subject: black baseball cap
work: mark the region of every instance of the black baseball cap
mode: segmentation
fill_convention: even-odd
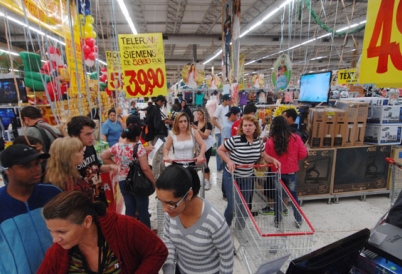
[[[233,106],[233,107],[230,108],[228,113],[226,115],[228,118],[231,114],[235,114],[236,115],[241,112],[240,108],[238,107]]]
[[[126,120],[126,124],[127,126],[131,124],[136,124],[140,126],[145,126],[146,124],[141,121],[139,116],[135,115],[131,115],[129,116],[128,116]]]
[[[159,95],[155,98],[154,102],[156,102],[161,101],[166,102],[166,100],[165,96],[161,95]]]
[[[11,167],[16,164],[21,165],[27,164],[31,162],[36,159],[46,159],[51,156],[47,153],[38,153],[34,148],[27,145],[21,144],[13,144],[4,150],[1,154],[1,163],[3,167],[7,168]]]
[[[222,100],[231,100],[232,99],[230,95],[231,94],[225,94],[222,96]]]

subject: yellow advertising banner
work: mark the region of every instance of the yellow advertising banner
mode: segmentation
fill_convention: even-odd
[[[123,89],[123,84],[121,80],[122,78],[120,74],[121,74],[121,67],[120,52],[116,51],[106,51],[106,61],[107,65],[108,81],[108,89],[111,90],[118,90]]]
[[[130,98],[137,97],[149,97],[167,94],[167,88],[166,73],[163,42],[162,33],[134,34],[118,34],[123,80],[124,86],[123,88],[126,93],[126,97]]]
[[[352,84],[352,85],[357,83],[357,78],[355,74],[356,70],[356,68],[352,68],[350,69],[338,70],[337,77],[337,83],[340,85],[347,85]]]
[[[243,54],[240,54],[239,67],[239,71],[238,76],[239,74],[238,85],[238,90],[244,90],[245,86],[244,80],[245,64],[245,53],[241,53]]]
[[[0,0],[0,5],[24,17],[25,15],[24,11],[24,7],[29,20],[37,24],[46,29],[63,37],[66,30],[68,30],[68,24],[69,20],[66,0]]]
[[[398,87],[402,87],[402,56],[401,52],[402,30],[402,25],[401,21],[402,15],[402,0],[368,0],[367,20],[365,30],[363,47],[362,51],[361,68],[359,78],[359,84],[376,84],[377,86]]]
[[[69,73],[71,77],[70,83],[69,96],[78,94],[79,88],[83,94],[85,91],[85,82],[81,43],[80,27],[79,18],[76,13],[77,12],[72,13],[71,21],[72,19],[74,23],[73,26],[73,32],[74,36],[71,40],[71,34],[70,30],[66,30],[64,35],[65,39],[66,47],[66,56],[68,67]],[[75,10],[75,4],[72,4],[72,10],[76,11]]]

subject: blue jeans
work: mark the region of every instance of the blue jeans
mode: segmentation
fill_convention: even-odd
[[[217,171],[221,171],[223,170],[225,165],[223,161],[218,154],[217,152],[216,155],[216,167]],[[219,147],[222,143],[221,133],[215,133],[215,136],[217,148],[219,148]]]
[[[228,226],[232,226],[231,225],[233,218],[234,210],[236,210],[236,214],[240,217],[244,217],[247,216],[245,207],[251,204],[251,198],[253,190],[253,177],[237,177],[236,180],[242,194],[247,204],[245,205],[241,202],[240,197],[236,194],[236,203],[238,207],[234,208],[234,203],[233,182],[232,175],[224,168],[223,173],[222,185],[223,184],[227,199],[227,208],[225,209],[224,216]]]
[[[297,194],[297,190],[296,173],[292,173],[294,174],[281,174],[281,178],[283,182],[286,186],[290,193],[293,197],[299,206],[299,202]],[[292,203],[292,207],[294,214],[295,220],[299,222],[299,224],[302,220],[302,218],[294,203]],[[283,192],[283,197],[287,197],[288,196],[284,193]]]
[[[125,189],[125,185],[126,181],[124,180],[125,181],[120,181],[119,184],[122,195],[124,199],[126,210],[125,214],[128,216],[134,217],[135,219],[135,214],[137,210],[138,212],[138,217],[139,221],[146,225],[147,227],[151,228],[150,222],[149,211],[148,213],[149,201],[149,197],[147,196],[138,196],[128,192]]]

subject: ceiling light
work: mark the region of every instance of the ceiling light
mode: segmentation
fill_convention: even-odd
[[[128,23],[133,34],[138,34],[136,29],[130,16],[126,6],[124,2],[124,0],[117,0],[118,3],[122,12],[124,15]]]
[[[317,57],[310,59],[310,61],[322,59],[328,57],[326,56],[320,56],[318,57]]]
[[[0,52],[4,52],[4,53],[16,56],[19,56],[19,54],[15,52],[8,51],[6,50],[0,49]]]
[[[96,59],[98,62],[104,65],[107,65],[107,63],[99,59]]]
[[[215,55],[203,63],[203,65],[205,65],[216,58],[217,57],[222,53],[222,49],[220,49]]]

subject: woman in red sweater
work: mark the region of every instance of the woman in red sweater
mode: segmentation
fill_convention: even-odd
[[[269,137],[266,142],[265,149],[266,154],[275,158],[281,163],[281,179],[288,189],[297,203],[299,204],[297,193],[296,173],[299,169],[298,166],[298,162],[307,156],[307,150],[299,135],[291,133],[290,127],[288,125],[286,119],[282,116],[278,116],[273,119],[269,133]],[[302,219],[297,209],[293,205],[293,210],[296,221],[296,227],[301,227]],[[287,208],[283,212],[285,216],[287,213]]]
[[[47,273],[51,274],[60,273],[139,273],[147,274],[157,273],[167,258],[168,252],[166,247],[160,238],[147,227],[132,217],[120,215],[110,211],[106,213],[106,206],[101,202],[93,202],[82,192],[74,191],[72,192],[64,192],[57,196],[47,203],[43,209],[43,216],[53,239],[54,244],[49,248],[37,273]]]

